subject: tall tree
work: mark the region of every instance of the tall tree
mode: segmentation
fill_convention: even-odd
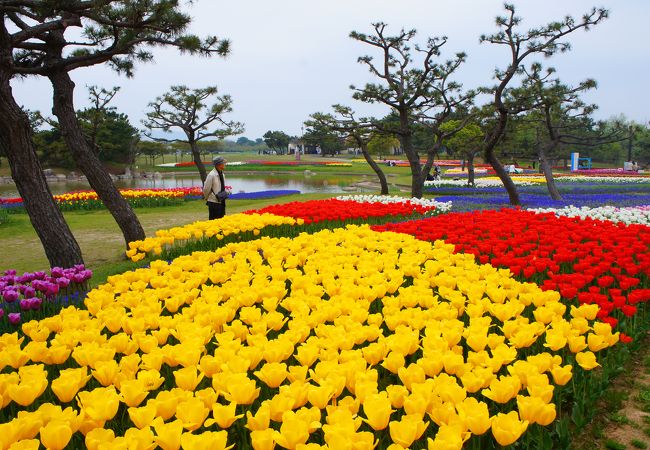
[[[291,136],[281,131],[274,131],[268,130],[263,136],[263,140],[266,145],[271,149],[275,151],[280,154],[284,154],[287,150],[289,144],[291,140]]]
[[[244,131],[243,124],[233,121],[224,121],[223,115],[232,111],[232,100],[229,95],[217,96],[217,86],[210,86],[205,88],[191,89],[184,85],[171,86],[170,91],[157,98],[149,104],[150,110],[146,113],[147,119],[142,122],[148,130],[145,135],[157,141],[187,143],[190,147],[194,162],[199,172],[202,182],[206,179],[207,173],[202,160],[198,142],[209,137],[216,137],[222,139],[228,136],[240,134]],[[157,129],[169,134],[173,128],[177,128],[185,135],[184,139],[169,139],[153,136],[151,131]],[[206,103],[213,98],[214,103],[210,106]],[[219,124],[223,128],[217,128]]]
[[[86,109],[88,120],[90,126],[87,134],[90,146],[93,150],[94,148],[99,155],[100,151],[97,148],[97,135],[99,131],[99,128],[106,118],[106,113],[110,111],[115,111],[115,108],[108,106],[117,93],[120,89],[120,87],[114,87],[109,90],[93,85],[90,86],[87,86],[89,93],[89,99],[91,103],[90,107]]]
[[[608,10],[601,8],[594,8],[577,21],[569,15],[561,21],[556,21],[540,27],[530,29],[523,33],[516,31],[522,20],[516,14],[514,4],[505,4],[506,15],[497,17],[496,22],[499,31],[491,35],[482,35],[479,41],[505,46],[511,55],[506,70],[495,70],[496,85],[483,91],[492,95],[490,106],[494,114],[494,119],[490,128],[486,134],[483,146],[484,157],[491,165],[503,183],[508,193],[512,205],[520,205],[519,194],[512,180],[497,157],[495,150],[505,130],[510,116],[518,114],[530,108],[529,98],[519,98],[513,94],[509,103],[505,98],[513,80],[523,74],[524,61],[528,58],[538,55],[549,57],[559,52],[567,52],[570,48],[570,43],[562,40],[571,33],[580,29],[588,30],[608,17]]]
[[[388,186],[386,177],[382,170],[372,157],[368,149],[369,142],[373,139],[374,135],[372,131],[374,127],[369,119],[355,119],[355,115],[351,108],[340,105],[334,105],[333,108],[336,115],[330,114],[316,113],[311,115],[311,120],[304,122],[307,127],[317,127],[337,133],[343,139],[347,138],[353,141],[360,149],[366,161],[370,166],[378,177],[380,184],[380,195],[388,195]]]
[[[320,148],[321,156],[335,155],[341,152],[344,148],[345,139],[336,131],[327,126],[323,125],[317,121],[312,121],[310,126],[304,133],[302,139],[305,144],[311,146]]]
[[[398,124],[393,130],[380,130],[395,135],[399,138],[403,150],[408,159],[412,175],[411,196],[421,199],[426,175],[431,168],[434,155],[437,149],[433,144],[427,152],[427,162],[422,165],[419,153],[414,144],[414,136],[418,123],[430,121],[432,112],[439,110],[454,104],[445,105],[444,94],[460,88],[458,84],[451,82],[450,78],[467,57],[464,53],[459,53],[451,60],[441,63],[434,61],[441,55],[441,48],[448,42],[446,37],[430,37],[423,48],[415,44],[413,49],[420,57],[419,65],[415,68],[416,62],[411,47],[411,42],[416,34],[416,30],[402,31],[395,36],[387,36],[385,23],[374,23],[374,35],[352,32],[350,37],[360,42],[370,45],[379,51],[380,57],[376,63],[371,55],[358,58],[359,62],[366,65],[371,73],[379,79],[379,83],[368,83],[362,88],[351,87],[354,91],[353,98],[369,103],[381,103],[390,107],[398,117]],[[451,110],[444,114],[451,114]]]
[[[583,93],[597,87],[595,80],[588,79],[580,83],[575,87],[562,84],[559,79],[552,77],[555,72],[554,68],[548,68],[544,73],[541,64],[536,63],[531,66],[525,83],[522,88],[530,90],[537,108],[530,116],[538,121],[542,128],[538,145],[538,155],[541,169],[544,174],[550,197],[559,201],[562,197],[555,183],[552,171],[552,167],[548,160],[549,156],[554,154],[560,146],[567,145],[585,148],[604,143],[624,140],[627,136],[618,128],[607,134],[590,132],[594,127],[594,122],[591,115],[597,109],[597,105],[584,103],[579,96]]]
[[[71,0],[64,2],[17,0],[2,3],[0,10],[3,16],[0,65],[6,76],[0,76],[0,83],[8,83],[13,75],[41,75],[49,78],[53,87],[53,112],[57,116],[64,138],[77,163],[122,230],[127,242],[143,238],[144,233],[134,213],[116,188],[87,141],[76,117],[73,103],[74,85],[68,73],[74,69],[107,63],[117,70],[131,76],[136,61],[150,61],[153,55],[146,50],[147,46],[173,46],[189,52],[204,55],[215,53],[225,55],[228,51],[228,42],[210,36],[203,42],[196,36],[184,34],[191,18],[180,11],[178,2],[165,0],[143,1],[136,0],[104,1]],[[33,173],[41,168],[27,162],[33,155],[33,146],[28,144],[24,120],[19,120],[22,138],[8,128],[4,134],[17,150],[32,156],[12,157],[16,165],[23,166]],[[45,238],[41,233],[56,235],[60,224],[31,218],[32,223],[45,231],[37,231],[45,246]],[[4,96],[0,94],[0,103],[4,103],[9,113],[13,113],[11,89],[8,85]],[[77,255],[60,245],[55,245],[56,251],[66,253],[72,262]],[[60,232],[66,235],[66,240],[75,239],[62,227]],[[26,206],[30,216],[36,212],[26,200]],[[10,33],[7,28],[7,22],[19,31]],[[26,176],[22,167],[16,171],[20,178]],[[76,29],[67,35],[69,29],[82,27],[81,34]]]

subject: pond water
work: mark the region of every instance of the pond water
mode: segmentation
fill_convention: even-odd
[[[239,174],[233,175],[226,174],[226,184],[232,187],[232,193],[265,191],[269,190],[298,190],[302,193],[339,193],[344,192],[346,187],[359,180],[360,177],[350,176],[307,176],[302,174],[252,175],[243,175]],[[115,183],[118,188],[168,188],[202,186],[201,180],[197,175],[167,175],[161,178],[141,178],[129,180],[117,180]],[[91,189],[86,181],[67,181],[55,181],[48,183],[53,194],[61,194],[67,192]],[[19,197],[15,184],[0,185],[0,197]]]

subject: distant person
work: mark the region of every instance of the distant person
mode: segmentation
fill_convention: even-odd
[[[226,199],[229,194],[225,188],[225,182],[223,172],[225,168],[226,162],[225,158],[218,156],[213,159],[214,168],[207,176],[203,188],[203,193],[209,212],[209,220],[218,219],[224,217],[226,209]]]

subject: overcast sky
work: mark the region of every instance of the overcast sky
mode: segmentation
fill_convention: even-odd
[[[293,0],[243,0],[225,2],[201,0],[186,8],[194,19],[188,31],[203,36],[211,34],[232,40],[232,51],[229,57],[208,59],[179,54],[172,50],[155,50],[155,63],[138,65],[132,80],[117,75],[104,66],[77,70],[71,74],[77,85],[75,97],[77,110],[88,105],[86,84],[122,88],[111,104],[128,115],[133,125],[140,128],[147,104],[175,84],[184,84],[192,88],[217,85],[221,94],[232,95],[234,111],[228,118],[244,122],[246,130],[242,135],[255,140],[268,130],[281,130],[293,135],[301,134],[301,126],[311,113],[329,111],[332,104],[339,103],[350,105],[362,114],[386,115],[389,110],[365,105],[351,99],[350,83],[360,86],[372,79],[366,68],[356,61],[359,56],[373,53],[371,47],[348,38],[351,30],[371,33],[371,22],[387,22],[392,35],[402,28],[418,30],[415,41],[423,44],[427,37],[447,35],[449,39],[442,54],[445,59],[462,50],[468,54],[468,62],[459,70],[457,79],[468,88],[491,84],[494,67],[504,68],[508,60],[507,50],[501,46],[478,43],[479,35],[495,32],[494,17],[503,12],[501,0],[342,0],[315,1]],[[647,123],[650,118],[647,82],[650,78],[650,0],[609,0],[605,3],[594,3],[590,0],[561,0],[531,1],[516,0],[518,15],[524,18],[522,29],[541,25],[568,15],[579,17],[596,5],[610,9],[610,19],[586,32],[580,30],[571,35],[572,51],[543,62],[555,67],[564,82],[574,84],[586,78],[596,78],[599,88],[584,99],[600,105],[595,117],[603,119],[622,114],[635,121]],[[13,81],[15,96],[24,107],[46,113],[51,112],[51,90],[48,82],[37,78]]]

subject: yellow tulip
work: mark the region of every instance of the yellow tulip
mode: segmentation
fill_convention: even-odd
[[[30,406],[45,390],[48,383],[46,378],[42,376],[38,376],[31,379],[21,379],[20,383],[7,386],[6,393],[11,400],[22,406]]]
[[[250,434],[252,446],[254,450],[273,450],[275,447],[274,435],[275,431],[270,428],[265,428],[267,429],[253,430]]]
[[[599,334],[589,333],[587,336],[587,340],[588,346],[590,351],[596,352],[608,347],[610,344],[603,335]]]
[[[181,437],[183,433],[183,424],[179,419],[168,423],[165,423],[162,419],[158,418],[152,422],[156,435],[154,438],[155,443],[164,450],[178,450],[181,446]]]
[[[51,382],[51,389],[60,401],[64,403],[70,402],[76,395],[79,390],[85,386],[90,377],[87,373],[87,368],[85,367],[75,369],[65,369],[61,371],[59,377]]]
[[[403,405],[406,398],[409,394],[408,390],[404,386],[400,385],[390,385],[386,387],[386,391],[391,402],[391,405],[395,408],[402,408]]]
[[[188,433],[184,433],[181,438],[181,442],[183,450],[202,450],[206,449],[217,450],[227,450],[233,448],[235,444],[228,446],[227,442],[228,435],[226,431],[220,431],[216,432],[212,431],[207,431],[199,435],[195,435]]]
[[[231,376],[226,387],[227,391],[224,394],[227,400],[234,402],[240,405],[247,405],[251,404],[259,397],[260,389],[255,386],[257,386],[255,381],[248,378],[246,374],[237,374]]]
[[[516,411],[512,411],[507,414],[499,413],[492,418],[492,433],[498,443],[503,446],[509,445],[517,441],[526,429],[528,425],[528,421],[520,419]]]
[[[286,449],[295,449],[297,445],[306,443],[309,437],[308,424],[294,416],[295,417],[290,417],[283,421],[279,431],[274,432],[274,441]]]
[[[587,348],[587,344],[585,336],[580,335],[578,336],[569,336],[567,339],[569,344],[569,348],[572,353],[578,353],[582,351]]]
[[[564,366],[556,366],[551,369],[551,373],[553,377],[555,384],[562,386],[566,385],[570,381],[572,377],[572,372],[573,366],[569,364]]]
[[[586,351],[575,354],[576,360],[581,367],[586,370],[590,370],[601,365],[597,362],[595,354],[590,351]]]
[[[176,409],[176,417],[182,422],[185,429],[190,431],[194,431],[202,426],[210,411],[199,398],[192,398],[191,399],[179,402]]]
[[[72,436],[72,431],[68,423],[60,420],[53,420],[40,429],[40,441],[48,450],[60,450],[66,447]]]
[[[394,374],[397,374],[399,368],[404,367],[405,361],[404,355],[396,352],[390,352],[384,360],[381,365],[388,370]]]
[[[400,379],[406,388],[410,390],[413,383],[423,383],[426,376],[423,368],[415,364],[411,364],[407,367],[402,367],[398,368],[398,375]]]
[[[459,426],[449,425],[441,425],[435,436],[435,439],[428,438],[427,441],[429,450],[461,450],[465,441],[466,441],[470,438],[471,434]]]
[[[148,426],[140,430],[136,428],[129,428],[125,433],[123,441],[127,449],[151,449],[155,447],[153,439],[154,437],[152,432]],[[115,445],[116,441],[121,438],[117,438],[111,445],[112,448],[119,447],[118,445]]]
[[[229,428],[236,420],[244,416],[244,414],[236,415],[236,403],[231,403],[228,405],[224,405],[216,403],[212,407],[213,419],[206,420],[206,426],[209,426],[214,423],[218,424],[220,428],[225,429]]]
[[[257,431],[264,430],[269,428],[270,420],[270,409],[269,405],[264,401],[260,406],[254,416],[250,411],[246,411],[246,415],[247,421],[246,428],[252,431]]]
[[[391,421],[389,424],[389,430],[391,438],[393,442],[400,445],[404,448],[408,448],[415,440],[419,439],[427,428],[429,423],[425,423],[420,415],[406,415],[402,417],[400,421]]]
[[[204,374],[199,372],[196,366],[190,366],[175,370],[177,371],[173,371],[176,384],[179,388],[189,391],[194,391],[196,387],[201,381],[204,377]]]
[[[119,407],[119,397],[113,386],[106,388],[97,388],[91,391],[83,391],[78,393],[78,402],[84,413],[88,415],[92,419],[98,421],[104,421],[111,420],[115,415]]]
[[[394,411],[391,407],[391,402],[386,392],[381,392],[383,393],[370,395],[365,398],[363,405],[363,409],[366,416],[365,421],[376,431],[385,429],[388,425],[391,415]]]
[[[97,450],[100,443],[110,444],[115,438],[114,432],[109,429],[99,428],[95,428],[87,433],[85,436],[85,444],[88,450]]]
[[[519,414],[522,420],[526,420],[530,423],[537,423],[543,426],[549,425],[556,418],[556,410],[554,404],[550,404],[542,400],[541,398],[532,396],[528,397],[519,395],[517,398],[517,403]]]
[[[148,396],[149,392],[146,388],[145,384],[143,380],[133,379],[135,380],[125,380],[121,382],[119,387],[120,391],[120,400],[130,407],[136,407]]]
[[[287,370],[287,366],[285,363],[275,362],[271,362],[263,365],[261,369],[253,373],[270,388],[277,388],[286,378],[288,374]]]
[[[127,410],[130,418],[134,425],[139,429],[141,429],[150,425],[156,416],[157,407],[155,403],[150,401],[146,406],[140,407],[131,407]]]
[[[458,408],[459,415],[473,435],[482,435],[490,429],[491,421],[487,404],[479,401],[472,397],[467,397]]]
[[[498,403],[505,403],[514,398],[522,387],[519,378],[510,376],[503,376],[498,379],[495,378],[490,384],[490,388],[481,390],[483,395]]]
[[[320,409],[324,409],[332,398],[334,393],[334,389],[330,385],[326,384],[322,386],[315,386],[309,385],[307,397],[309,402],[314,406]]]
[[[168,420],[176,414],[177,406],[179,401],[178,397],[169,391],[161,391],[153,401],[156,406],[156,415],[160,417],[164,420]]]
[[[102,386],[107,387],[113,384],[117,378],[119,371],[119,366],[115,360],[108,361],[100,361],[95,364],[95,369],[91,372],[93,377],[99,382]]]
[[[12,444],[7,450],[38,450],[40,447],[40,441],[37,439],[30,439],[18,441]]]

